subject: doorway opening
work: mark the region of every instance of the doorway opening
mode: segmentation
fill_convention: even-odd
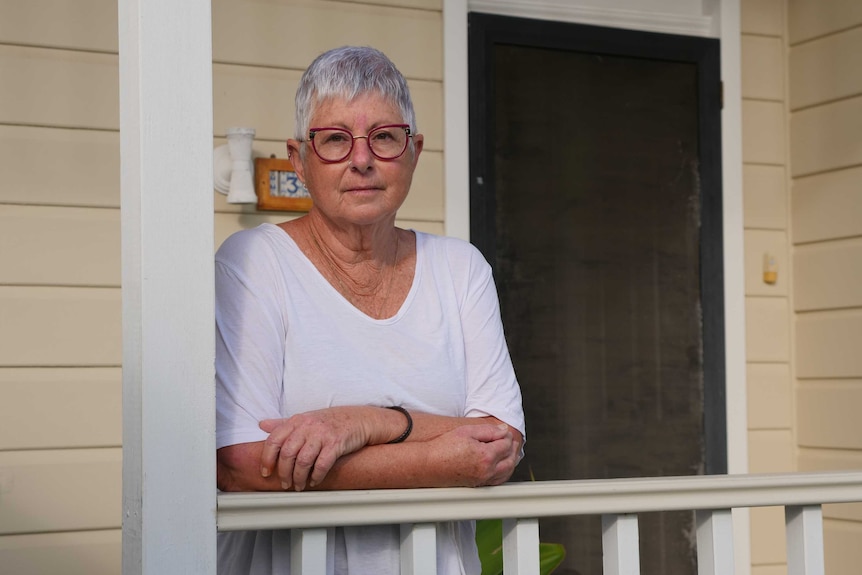
[[[722,273],[719,43],[715,40],[473,13],[469,14],[471,239],[493,266],[508,342],[522,390],[527,421],[526,457],[517,470],[515,480],[585,479],[727,473],[724,361],[724,322]],[[695,573],[694,516],[690,512],[641,515],[641,571],[646,575]],[[601,530],[598,516],[542,520],[539,527],[544,540],[564,543],[569,553],[558,574],[601,574]]]

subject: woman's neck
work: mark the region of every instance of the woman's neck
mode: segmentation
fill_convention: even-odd
[[[340,266],[349,266],[364,265],[373,268],[382,268],[393,261],[398,241],[399,231],[394,225],[394,220],[365,226],[341,226],[320,216],[313,211],[296,222],[304,227],[304,231],[320,251]]]
[[[402,240],[402,234],[408,233],[391,226],[386,230],[364,230],[360,233],[341,233],[328,227],[319,227],[307,216],[282,225],[328,282],[358,309],[371,317],[382,319],[394,315],[400,307],[412,282],[413,266],[403,265],[412,252],[412,244]]]

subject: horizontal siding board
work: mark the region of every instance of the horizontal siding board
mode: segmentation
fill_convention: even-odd
[[[748,428],[752,430],[757,429],[790,429],[792,425],[792,385],[789,364],[754,364],[748,363],[747,371]]]
[[[375,0],[374,3],[382,5],[431,10],[441,11],[443,0]],[[355,3],[359,4],[368,3],[368,0],[342,0],[340,1]]]
[[[794,253],[794,303],[796,311],[862,307],[862,236],[860,238],[799,246]]]
[[[397,225],[406,229],[413,229],[417,231],[438,235],[445,235],[445,228],[444,223],[440,222],[401,220],[397,220]]]
[[[788,286],[790,282],[790,271],[788,257],[787,237],[785,231],[747,230],[744,233],[745,251],[745,281],[746,295],[753,296],[777,296],[786,297],[788,293]],[[777,279],[774,284],[766,283],[764,279],[764,259],[767,255],[774,260],[777,271]]]
[[[751,565],[766,565],[786,562],[785,520],[783,507],[762,507],[750,509],[751,538]]]
[[[20,287],[0,286],[0,348],[0,366],[116,366],[121,364],[121,295],[119,289],[111,288],[39,287]]]
[[[788,26],[790,43],[794,44],[842,30],[855,26],[862,25],[862,3],[857,0],[789,0],[788,5]]]
[[[862,310],[843,310],[827,312],[812,312],[796,316],[796,341],[797,377],[813,379],[826,378],[862,378],[862,353],[860,353],[860,342],[862,342]]]
[[[787,298],[759,297],[748,296],[746,300],[746,337],[747,359],[752,362],[778,362],[785,363],[790,360],[789,313]]]
[[[120,287],[120,210],[108,209],[44,207],[0,205],[0,243],[4,248],[0,253],[0,284],[112,286]]]
[[[840,519],[854,521],[862,523],[862,503],[844,503],[842,504],[827,504],[823,506],[823,513],[824,519]]]
[[[800,472],[811,472],[845,470],[862,470],[862,451],[854,450],[814,449],[800,448],[798,459],[798,468]],[[824,517],[853,520],[862,522],[862,502],[858,503],[836,504],[825,505],[823,509]]]
[[[792,169],[794,177],[819,172],[862,165],[862,95],[848,100],[844,100],[795,112],[791,116],[791,131]]]
[[[791,472],[795,470],[793,433],[789,430],[753,430],[748,432],[749,442],[749,473],[776,473]]]
[[[789,57],[790,102],[792,110],[862,94],[862,60],[859,56],[862,52],[862,27],[829,36],[792,48]]]
[[[749,98],[771,100],[782,100],[784,96],[784,47],[781,38],[743,35],[741,40],[742,58],[742,98]]]
[[[223,136],[227,129],[234,126],[245,126],[255,128],[257,139],[283,142],[295,136],[294,97],[301,75],[299,71],[220,64],[214,64],[214,128],[217,136]],[[419,131],[425,135],[425,146],[432,150],[442,151],[442,83],[413,80],[409,84],[418,121]]]
[[[243,229],[250,229],[258,226],[264,223],[269,223],[276,224],[296,217],[302,214],[283,212],[260,212],[256,213],[245,213],[241,215],[235,214],[223,214],[219,213],[215,214],[215,234],[214,241],[216,249],[232,234]]]
[[[859,407],[862,403],[862,378],[851,380],[803,381],[797,390],[797,414],[798,428],[797,437],[799,445],[809,447],[862,450],[862,420],[859,416]]]
[[[46,126],[106,129],[117,130],[119,125],[118,59],[115,55],[0,45],[0,109],[0,123],[31,124]]]
[[[862,185],[862,167],[825,173],[794,180],[792,195],[792,215],[793,237],[795,244],[856,236],[862,236]]]
[[[342,45],[372,45],[387,54],[407,78],[443,81],[442,56],[443,52],[442,11],[408,9],[372,3],[350,3],[319,0],[295,0],[280,2],[264,2],[248,0],[214,0],[213,5],[213,57],[216,62],[266,66],[304,70],[316,56],[327,49]]]
[[[0,421],[4,422],[0,430],[0,450],[45,449],[99,447],[116,447],[122,445],[121,406],[122,385],[120,368],[0,368]]]
[[[256,130],[255,138],[285,141],[288,137],[293,137],[294,126],[293,109],[293,96],[301,74],[297,71],[234,65],[214,64],[213,69],[213,82],[214,130],[217,136],[223,136],[228,128],[237,126],[250,127]]]
[[[112,132],[0,125],[0,170],[4,182],[0,189],[0,203],[106,207],[119,207],[120,174],[119,133]]]
[[[743,170],[743,181],[744,222],[745,228],[770,229],[782,230],[787,228],[788,223],[786,174],[784,166],[744,165]]]
[[[825,449],[808,449],[803,447],[799,449],[798,458],[798,471],[803,472],[831,471],[840,470],[858,470],[862,469],[862,451],[839,450]]]
[[[51,574],[74,575],[117,575],[121,572],[122,532],[118,529],[106,530],[0,536],[0,561],[5,573],[17,575],[47,575]]]
[[[0,452],[0,490],[3,494],[3,504],[0,508],[0,534],[18,534],[60,531],[118,528],[121,523],[121,466],[122,454],[119,448],[104,449],[52,450]]]
[[[777,102],[743,100],[742,108],[743,112],[743,158],[745,163],[782,165],[786,164],[785,153],[785,127],[784,104]]]
[[[19,44],[71,49],[116,52],[118,48],[118,33],[117,0],[76,0],[72,3],[68,0],[0,0],[0,44]]]
[[[776,36],[782,36],[785,32],[784,22],[785,14],[785,0],[744,0],[740,5],[741,30],[743,34],[754,34]]]
[[[422,151],[413,179],[410,191],[404,203],[398,212],[398,218],[403,219],[441,222],[445,219],[444,208],[445,201],[443,176],[444,178],[443,152],[429,151]]]
[[[831,519],[824,519],[823,526],[824,559],[825,573],[832,575],[859,575],[859,566],[862,562],[862,524],[856,522],[842,521]]]

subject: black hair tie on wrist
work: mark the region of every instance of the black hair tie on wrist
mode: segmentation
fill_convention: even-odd
[[[408,411],[404,408],[400,406],[387,406],[387,408],[398,411],[406,417],[407,421],[407,426],[404,432],[398,437],[386,443],[391,444],[400,443],[406,440],[410,434],[412,430],[413,426],[413,421],[411,416]]]

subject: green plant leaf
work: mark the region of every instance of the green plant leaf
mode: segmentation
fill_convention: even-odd
[[[541,575],[548,575],[556,569],[565,558],[566,554],[565,548],[562,544],[554,543],[540,543],[540,571]]]
[[[476,541],[480,559],[482,566],[482,571],[481,575],[501,575],[503,571],[502,536],[502,520],[478,520],[476,523]]]

